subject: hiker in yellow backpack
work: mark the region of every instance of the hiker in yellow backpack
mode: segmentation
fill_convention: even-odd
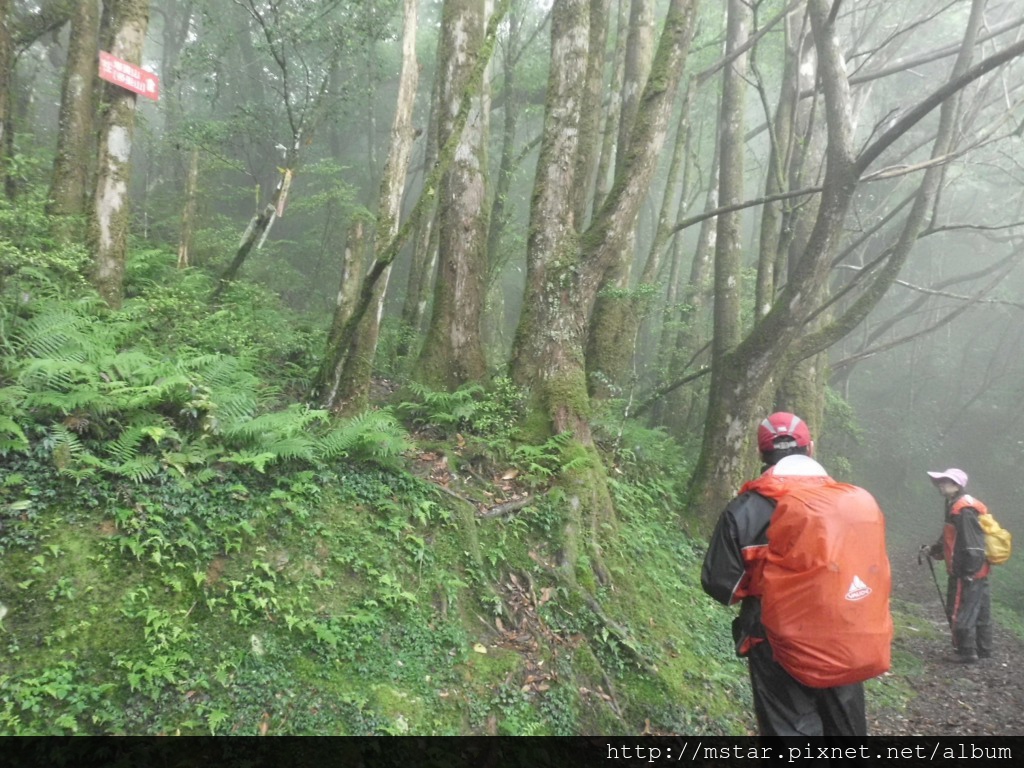
[[[945,515],[942,536],[927,549],[931,558],[945,560],[948,577],[946,607],[952,631],[955,654],[952,660],[969,664],[992,655],[993,637],[988,576],[991,567],[986,557],[985,533],[979,519],[989,513],[982,502],[966,493],[967,475],[963,470],[951,468],[941,472],[927,472],[932,482],[945,500]]]

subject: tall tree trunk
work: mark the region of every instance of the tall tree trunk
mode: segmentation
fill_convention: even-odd
[[[11,9],[11,0],[0,0],[0,183],[7,189],[8,170],[11,144],[10,139],[13,124],[11,118],[12,96],[11,91],[14,60],[14,51],[12,30],[13,24]]]
[[[508,261],[508,249],[502,249],[503,237],[512,212],[508,204],[513,177],[518,166],[516,138],[522,96],[518,91],[517,65],[521,54],[522,19],[513,9],[508,16],[508,29],[502,62],[503,122],[500,157],[488,223],[487,242],[487,278],[485,287],[487,312],[484,317],[483,337],[487,349],[498,351],[504,346],[504,298],[501,286],[501,278]]]
[[[579,147],[576,162],[575,178],[579,180],[573,192],[574,197],[573,210],[577,228],[582,229],[590,223],[588,215],[593,208],[602,150],[601,120],[606,111],[603,107],[606,88],[604,74],[607,61],[604,53],[607,45],[611,0],[593,0],[590,4],[589,21],[588,68],[586,78],[585,102],[582,108]],[[615,120],[613,115],[608,113],[609,129],[613,128]],[[609,154],[613,145],[609,142]]]
[[[424,183],[424,191],[395,236],[383,249],[379,249],[359,287],[357,300],[349,317],[338,335],[337,347],[344,349],[353,343],[360,322],[373,302],[374,287],[391,264],[412,233],[419,227],[423,219],[433,207],[436,196],[435,192],[455,157],[456,148],[461,142],[463,132],[468,122],[475,96],[483,86],[484,74],[495,46],[499,27],[507,12],[511,0],[499,0],[498,6],[487,25],[485,36],[476,56],[453,121],[450,134],[438,154],[438,162],[429,170]],[[314,391],[314,399],[320,395]]]
[[[481,333],[487,269],[486,138],[487,132],[488,106],[482,86],[474,95],[473,109],[440,187],[438,199],[439,265],[431,322],[420,358],[419,374],[426,383],[453,389],[465,383],[483,379],[487,369]],[[486,22],[485,4],[475,0],[445,0],[439,51],[438,75],[441,79],[439,141],[444,144],[453,131],[453,122],[474,65],[473,58],[483,42]]]
[[[713,291],[713,270],[717,227],[714,219],[705,219],[700,227],[687,281],[681,293],[681,308],[676,326],[679,330],[673,335],[674,346],[669,366],[669,382],[682,382],[689,373],[688,369],[696,360],[707,336],[707,314]],[[701,390],[689,391],[676,387],[666,397],[667,416],[665,422],[670,432],[680,438],[688,437],[701,428],[707,396]],[[713,210],[718,207],[720,164],[720,132],[716,130],[704,209]]]
[[[94,101],[100,14],[99,0],[85,0],[76,6],[72,16],[67,63],[64,74],[59,121],[59,131],[47,210],[50,214],[61,217],[76,217],[85,213],[87,202],[87,186],[92,165],[90,158],[94,158],[93,133]],[[75,231],[69,230],[62,233],[70,239],[75,239]]]
[[[192,147],[185,185],[185,200],[181,220],[177,265],[179,269],[190,266],[192,240],[195,230],[199,169],[199,147]]]
[[[402,335],[397,355],[403,358],[419,352],[418,346],[414,351],[413,343],[424,330],[425,320],[437,262],[437,247],[436,206],[431,204],[429,212],[420,219],[413,237],[408,278],[401,315]],[[438,159],[438,115],[440,111],[439,94],[439,78],[435,77],[432,88],[423,163],[425,169],[433,168]]]
[[[616,140],[620,123],[621,101],[623,89],[631,0],[618,0],[616,24],[616,42],[612,64],[613,73],[606,104],[602,111],[604,122],[601,145],[595,173],[594,192],[591,205],[594,215],[600,209],[611,190],[613,179],[612,169],[616,160]],[[589,225],[589,220],[585,221],[581,218],[576,224],[578,231]]]
[[[586,354],[588,384],[592,396],[604,398],[622,395],[627,382],[635,339],[635,330],[629,322],[631,300],[629,286],[636,244],[634,236],[626,245],[618,260],[603,277],[590,329]],[[631,4],[615,159],[615,172],[618,177],[627,162],[630,149],[629,143],[644,87],[650,70],[654,39],[654,9],[652,0],[634,0]]]
[[[803,37],[799,34],[800,15],[793,14],[786,18],[784,38],[786,49],[778,103],[773,123],[770,128],[770,149],[764,196],[769,197],[783,191],[790,180],[790,161],[796,148],[796,116],[802,84],[800,51]],[[778,254],[782,248],[782,232],[785,201],[768,202],[761,208],[760,245],[754,304],[756,317],[766,315],[772,303],[777,277]]]
[[[675,91],[685,64],[695,20],[694,3],[689,0],[672,0],[629,143],[632,149],[603,206],[582,236],[576,233],[572,208],[575,156],[578,149],[581,96],[585,86],[588,37],[586,3],[582,0],[555,1],[552,13],[552,50],[542,143],[534,188],[527,253],[528,269],[524,306],[514,346],[511,370],[514,381],[532,391],[533,399],[555,433],[571,433],[588,463],[588,468],[567,472],[564,478],[573,514],[567,533],[566,570],[578,577],[572,543],[582,537],[598,579],[604,579],[599,540],[603,524],[615,522],[613,511],[588,422],[590,410],[583,359],[588,327],[601,279],[628,243],[665,139]]]
[[[93,284],[111,307],[120,307],[123,297],[123,283],[129,228],[128,186],[130,177],[132,141],[134,129],[136,97],[134,93],[109,83],[104,86],[104,110],[101,123],[96,185],[90,227],[90,235],[94,256]],[[136,65],[140,63],[148,22],[149,0],[114,0],[111,16],[113,35],[112,55]]]
[[[377,252],[382,251],[398,232],[401,206],[413,140],[412,116],[418,78],[415,50],[418,9],[418,0],[404,0],[403,13],[402,62],[396,108],[391,130],[390,148],[381,183],[375,239]],[[344,349],[329,348],[320,377],[321,399],[326,407],[351,412],[362,410],[368,405],[373,361],[375,356],[384,297],[390,272],[388,266],[375,285],[371,304],[361,319],[351,345]],[[334,342],[353,311],[355,295],[344,301],[340,292],[338,312],[343,316],[334,318]],[[356,286],[359,282],[343,280],[342,291],[346,289],[346,282]]]

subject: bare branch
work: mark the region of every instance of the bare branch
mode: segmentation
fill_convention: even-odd
[[[966,86],[993,70],[1015,59],[1024,54],[1024,38],[980,62],[934,91],[899,119],[872,144],[863,150],[854,163],[859,176],[893,143],[928,114]]]
[[[892,283],[923,294],[982,304],[988,304],[1010,306],[1024,311],[1024,303],[998,299],[981,299],[976,296],[963,295],[917,285],[901,280],[896,280]],[[853,265],[839,265],[838,269],[860,272],[863,268]],[[1006,275],[1002,274],[1000,279]]]

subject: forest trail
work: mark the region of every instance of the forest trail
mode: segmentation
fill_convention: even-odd
[[[935,625],[936,632],[923,632],[903,626],[897,626],[896,650],[909,654],[921,663],[921,669],[908,679],[916,694],[903,711],[869,710],[869,734],[874,735],[1000,735],[1024,735],[1024,669],[1020,662],[1024,649],[1024,641],[1005,628],[996,625],[993,657],[973,665],[962,665],[949,660],[952,654],[950,635],[937,590],[927,563],[918,564],[916,546],[890,552],[893,577],[893,599],[921,606],[920,616]],[[944,592],[945,572],[941,563],[936,563],[936,574]],[[1004,574],[995,566],[991,579],[999,580]]]

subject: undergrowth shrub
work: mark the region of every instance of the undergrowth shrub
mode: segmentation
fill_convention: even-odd
[[[32,450],[51,456],[58,469],[80,480],[102,473],[142,483],[167,469],[200,482],[210,478],[217,463],[250,466],[262,472],[271,463],[286,461],[315,464],[348,458],[384,463],[393,461],[411,446],[405,431],[387,411],[372,411],[339,423],[326,412],[297,403],[281,386],[293,386],[300,380],[283,360],[298,338],[286,331],[259,333],[251,302],[240,316],[213,316],[196,302],[200,291],[185,288],[188,278],[177,280],[178,294],[167,288],[125,303],[124,309],[112,313],[92,291],[82,290],[75,297],[61,294],[58,271],[52,265],[47,270],[18,269],[16,277],[23,290],[5,291],[0,318],[5,332],[0,353],[0,456]],[[145,282],[138,274],[162,275],[166,255],[146,253],[134,280]],[[290,325],[267,306],[261,324],[273,329]],[[214,330],[226,338],[234,353],[214,351]],[[284,377],[267,381],[268,369]],[[232,340],[232,328],[246,329]],[[193,338],[192,345],[177,342],[183,337]],[[293,352],[299,360],[304,353],[297,346]]]

